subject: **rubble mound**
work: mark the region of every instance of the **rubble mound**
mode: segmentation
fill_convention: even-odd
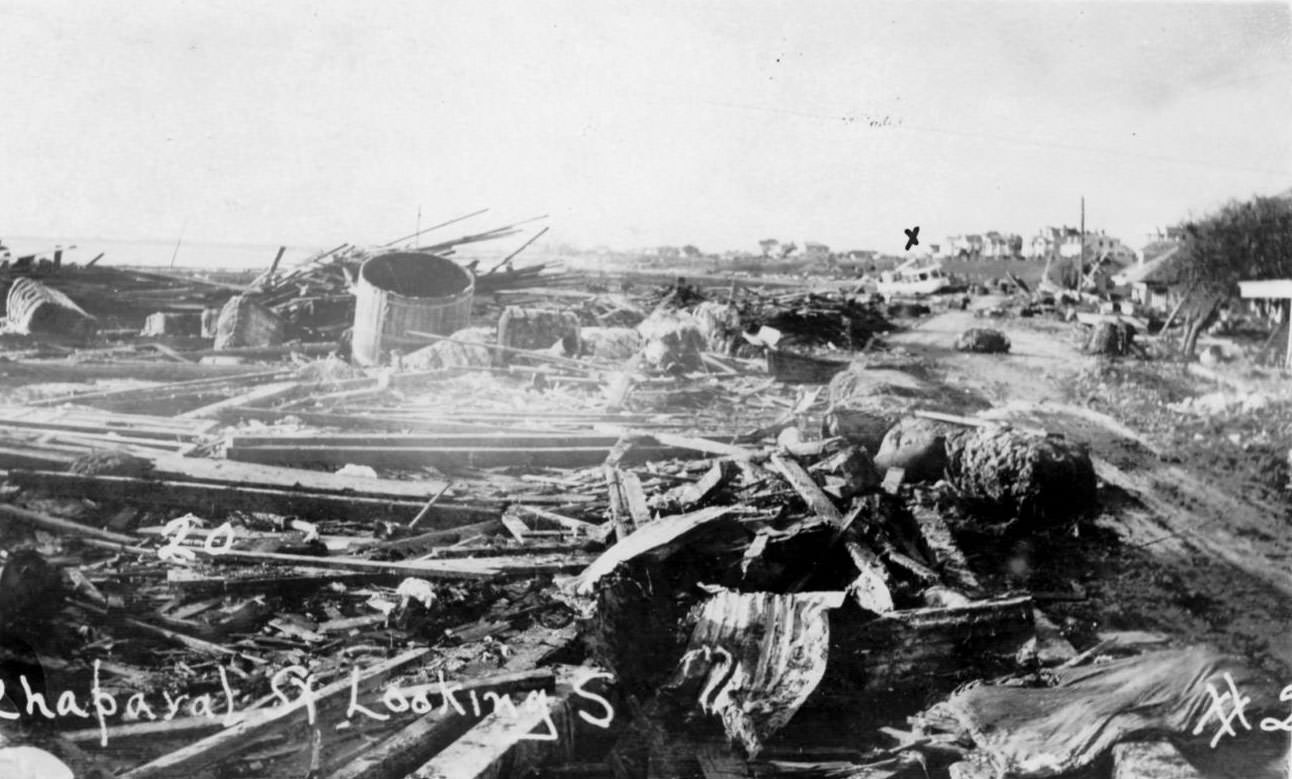
[[[701,353],[705,347],[705,340],[698,323],[692,315],[683,311],[667,310],[657,310],[638,326],[638,332],[646,342],[642,352],[645,367],[665,372],[700,370],[702,366]]]
[[[971,328],[960,335],[955,344],[956,350],[964,352],[991,353],[1007,353],[1010,349],[1011,345],[1007,336],[997,330],[982,328]]]
[[[949,435],[946,440],[947,473],[952,484],[965,499],[1011,522],[1015,520],[1048,522],[1074,517],[1094,507],[1096,502],[1096,481],[1092,461],[1084,448],[1062,439],[1032,435],[1002,427],[985,427]]]
[[[740,337],[742,325],[739,309],[733,304],[714,301],[704,301],[694,308],[693,314],[707,345],[708,350],[721,353],[728,353],[733,348]]]
[[[439,341],[409,354],[402,359],[402,365],[405,369],[423,371],[463,367],[490,367],[493,359],[494,327],[472,327],[456,331],[450,336],[454,341]]]
[[[598,359],[617,362],[629,359],[641,349],[643,341],[641,335],[632,327],[584,327],[580,334],[584,353]]]

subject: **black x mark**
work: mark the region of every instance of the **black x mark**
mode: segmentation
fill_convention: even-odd
[[[909,251],[912,247],[919,244],[918,236],[920,228],[917,224],[913,229],[905,229],[904,231],[908,238],[905,249]]]

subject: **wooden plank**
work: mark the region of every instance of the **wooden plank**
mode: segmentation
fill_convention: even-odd
[[[157,475],[163,477],[178,477],[183,481],[201,481],[231,485],[290,490],[417,501],[420,505],[446,486],[447,482],[440,480],[402,480],[345,476],[309,469],[269,465],[249,465],[238,461],[182,457],[177,455],[159,454],[152,457]]]
[[[234,435],[227,439],[230,448],[291,447],[310,449],[321,447],[338,448],[374,448],[397,449],[440,448],[510,449],[533,448],[611,448],[619,439],[618,435],[578,434],[565,432],[505,433],[458,433],[374,435],[370,433],[354,434]]]
[[[255,388],[239,395],[196,408],[176,416],[181,419],[216,419],[224,409],[257,404],[281,399],[300,391],[306,386],[297,381],[271,383]]]
[[[470,710],[464,715],[451,708],[441,706],[425,716],[419,717],[378,744],[330,774],[330,779],[402,779],[460,738],[478,722]],[[487,692],[507,696],[539,690],[552,691],[555,687],[555,674],[547,669],[536,669],[469,680],[454,684],[455,696],[463,699],[474,692],[479,699]],[[410,699],[424,692],[435,706],[440,684],[402,688],[403,697]]]
[[[515,447],[511,448],[447,447],[425,447],[391,448],[367,446],[335,447],[252,446],[248,447],[229,447],[225,456],[230,460],[261,464],[312,463],[333,466],[360,464],[378,468],[417,468],[429,466],[439,468],[479,468],[509,466],[536,466],[562,468],[575,468],[595,465],[603,462],[610,447]],[[625,458],[635,462],[680,458],[694,456],[689,450],[638,446]]]
[[[210,562],[301,566],[350,571],[395,574],[431,579],[466,579],[489,580],[509,575],[522,576],[546,571],[577,570],[585,567],[592,561],[586,555],[559,555],[552,561],[515,556],[480,557],[465,559],[427,559],[407,561],[380,561],[351,557],[326,557],[266,552],[236,551],[210,553],[202,549],[193,549],[197,556]]]
[[[517,704],[514,711],[498,711],[491,713],[449,746],[410,774],[410,779],[482,779],[501,775],[504,765],[523,774],[523,766],[513,765],[512,757],[520,744],[528,742],[532,745],[542,742],[532,741],[551,730],[556,737],[554,747],[568,749],[572,746],[559,744],[561,730],[555,724],[564,718],[563,713],[571,690],[563,684],[554,695]]]
[[[234,490],[223,484],[115,476],[98,476],[49,471],[14,470],[9,473],[10,482],[23,488],[48,490],[52,494],[184,509],[209,517],[222,516],[232,511],[260,511],[284,515],[297,515],[315,519],[379,520],[405,523],[418,516],[425,503],[410,500],[274,489],[240,485]],[[437,504],[428,511],[418,526],[427,529],[444,529],[497,516],[497,511],[486,508]]]
[[[224,371],[213,377],[185,380],[150,386],[86,392],[29,401],[28,406],[52,406],[109,400],[122,400],[183,394],[226,386],[246,386],[290,377],[291,372],[280,369],[247,372],[246,366],[233,366],[239,369],[235,372]],[[141,376],[127,375],[121,377],[146,380],[147,370],[140,370]],[[175,362],[163,364],[172,368],[181,366]],[[192,368],[205,368],[214,366],[193,365]]]
[[[403,414],[348,414],[274,409],[239,406],[223,408],[218,414],[218,418],[227,423],[234,423],[245,420],[252,420],[272,423],[288,416],[296,418],[307,425],[343,429],[359,429],[390,432],[445,433],[539,433],[552,431],[513,426],[514,417],[503,417],[501,424],[486,424],[478,422],[454,421],[455,415],[448,415],[444,418],[420,418]],[[583,419],[572,419],[576,423],[584,423]],[[487,419],[500,419],[491,416]]]
[[[122,779],[161,779],[168,777],[191,775],[196,770],[234,755],[251,743],[304,715],[311,699],[301,696],[293,699],[291,703],[273,706],[256,717],[245,720],[183,748],[155,759],[124,774]],[[409,651],[371,667],[358,672],[358,686],[366,691],[381,683],[395,673],[423,659],[431,650],[426,647]],[[345,701],[351,690],[352,679],[348,676],[314,691],[312,701],[316,707],[331,702]]]

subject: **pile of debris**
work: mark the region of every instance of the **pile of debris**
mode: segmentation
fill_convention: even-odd
[[[16,360],[0,422],[4,567],[0,575],[0,712],[23,712],[0,725],[9,749],[38,749],[80,776],[619,776],[976,776],[977,765],[1008,776],[1046,776],[1096,765],[1110,751],[1125,776],[1163,749],[1130,745],[1146,728],[1189,739],[1208,682],[1243,672],[1227,659],[1189,650],[1082,667],[1113,648],[1096,644],[1078,653],[1029,595],[980,573],[959,540],[967,533],[1036,542],[1072,533],[1098,508],[1094,469],[1080,442],[960,415],[956,396],[926,381],[902,358],[858,360],[787,382],[733,351],[733,328],[780,354],[783,343],[864,347],[885,322],[871,307],[845,298],[748,290],[739,302],[712,299],[680,305],[593,292],[542,307],[488,303],[449,332],[397,331],[372,365],[292,355],[298,344],[227,346],[239,363],[111,361],[138,350],[95,351],[101,362],[51,368]],[[226,330],[259,338],[298,301],[341,296],[349,261],[336,252],[299,274],[270,275],[232,309]],[[148,379],[68,388],[78,376]],[[1080,711],[1082,728],[1054,725]],[[547,284],[531,277],[514,291]]]

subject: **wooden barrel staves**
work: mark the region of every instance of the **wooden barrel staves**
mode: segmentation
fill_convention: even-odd
[[[471,273],[450,260],[427,253],[396,252],[375,257],[366,261],[360,269],[354,291],[356,298],[352,344],[352,356],[359,365],[377,365],[383,361],[384,351],[393,346],[422,346],[426,341],[410,339],[406,334],[415,331],[446,335],[469,325],[475,281]]]
[[[15,279],[9,290],[6,301],[6,315],[10,331],[24,334],[60,336],[76,339],[87,339],[92,337],[97,330],[96,320],[73,301],[66,294],[27,277]]]

